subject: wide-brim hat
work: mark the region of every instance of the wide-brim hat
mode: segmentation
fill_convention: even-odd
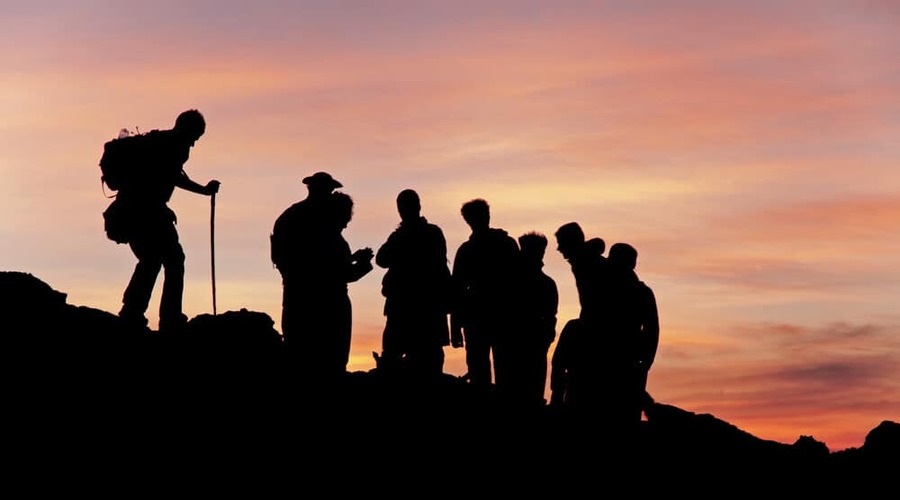
[[[325,172],[317,172],[312,175],[304,178],[303,183],[309,186],[325,187],[327,188],[336,189],[344,186],[336,180],[329,174]]]

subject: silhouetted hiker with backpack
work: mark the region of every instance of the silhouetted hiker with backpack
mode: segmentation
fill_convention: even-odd
[[[159,327],[160,331],[178,329],[186,323],[187,318],[182,311],[185,257],[176,228],[176,215],[167,205],[176,187],[195,193],[210,196],[218,192],[220,184],[216,179],[203,186],[190,179],[183,168],[195,143],[205,133],[205,119],[199,111],[192,109],[180,113],[171,130],[154,130],[142,135],[134,144],[141,143],[133,158],[112,158],[114,148],[109,142],[100,165],[105,174],[120,162],[127,172],[114,186],[119,190],[115,200],[104,215],[109,236],[119,243],[128,243],[138,261],[123,296],[123,305],[118,315],[129,324],[142,329],[148,324],[145,315],[159,271],[164,268],[164,278],[159,311]]]
[[[491,359],[493,355],[493,374],[498,393],[502,394],[506,391],[508,379],[512,374],[509,369],[510,357],[510,344],[517,328],[519,319],[516,313],[518,287],[516,281],[520,267],[518,243],[505,230],[490,227],[490,207],[484,199],[474,199],[464,204],[461,210],[462,216],[471,229],[471,236],[458,248],[454,261],[452,275],[454,294],[451,316],[451,343],[455,348],[465,346],[469,380],[473,387],[485,394],[490,390],[492,380]]]
[[[544,394],[547,378],[548,350],[556,336],[557,313],[559,300],[557,284],[543,270],[547,238],[541,233],[531,232],[521,235],[518,239],[520,248],[522,268],[519,279],[520,295],[521,326],[514,339],[514,347],[516,371],[515,392],[515,401],[529,408],[539,407],[545,404]]]
[[[444,353],[443,347],[449,345],[448,315],[450,311],[451,277],[448,263],[446,241],[442,230],[422,216],[420,198],[414,190],[406,189],[399,193],[396,202],[401,222],[379,249],[375,257],[377,266],[387,269],[382,282],[382,293],[385,297],[384,314],[386,318],[379,367],[387,371],[396,370],[402,366],[414,377],[428,378],[443,374]]]
[[[614,422],[625,432],[634,432],[641,421],[641,414],[647,401],[646,388],[648,372],[654,361],[658,347],[660,328],[657,306],[654,293],[635,273],[638,253],[634,247],[626,243],[616,243],[609,249],[609,301],[606,344],[613,383],[610,391],[611,399],[610,411]]]

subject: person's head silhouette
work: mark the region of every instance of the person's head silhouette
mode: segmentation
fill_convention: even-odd
[[[204,117],[197,109],[191,109],[180,113],[175,122],[173,129],[175,132],[192,146],[205,133],[206,125]]]
[[[608,259],[611,265],[622,269],[631,270],[635,270],[638,255],[636,249],[632,246],[626,243],[616,243],[611,246]]]
[[[557,231],[555,235],[557,240],[557,250],[562,254],[565,259],[569,260],[575,256],[578,251],[582,248],[585,243],[585,238],[583,230],[577,222],[570,222],[561,226]]]
[[[336,192],[331,195],[332,203],[332,214],[333,220],[337,228],[341,230],[347,227],[352,218],[354,202],[348,194],[341,192]]]
[[[518,239],[522,257],[526,262],[534,262],[539,263],[543,261],[548,242],[546,237],[542,234],[537,232],[530,232],[522,235]]]
[[[415,220],[419,218],[421,210],[421,205],[419,196],[413,189],[405,189],[399,193],[396,201],[398,210],[401,220],[406,222]]]
[[[464,203],[461,209],[461,213],[465,221],[473,231],[488,229],[490,222],[490,211],[488,203],[483,199],[477,198]]]

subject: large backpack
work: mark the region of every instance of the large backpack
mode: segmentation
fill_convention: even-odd
[[[147,134],[134,133],[123,128],[120,132],[118,137],[105,143],[103,153],[99,163],[101,170],[101,186],[106,193],[105,186],[114,191],[118,191],[126,187],[139,184],[137,172],[147,161],[149,139]],[[118,244],[128,243],[130,235],[131,219],[129,206],[114,193],[106,198],[116,198],[103,213],[104,229],[108,238]]]
[[[301,201],[294,204],[287,209],[276,219],[270,238],[270,256],[273,264],[283,275],[294,261],[303,259],[303,249],[298,238],[305,237],[310,237],[308,228],[305,228],[304,220],[306,211],[305,202]]]
[[[148,145],[150,141],[149,133],[133,133],[127,129],[122,129],[118,137],[105,143],[103,153],[99,163],[101,171],[101,186],[106,185],[110,190],[117,191],[132,184],[135,180],[135,173],[146,161],[150,152]],[[117,196],[114,194],[106,196],[110,198]]]

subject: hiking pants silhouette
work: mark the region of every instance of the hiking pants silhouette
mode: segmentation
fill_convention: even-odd
[[[503,335],[502,329],[506,326],[492,321],[464,327],[465,337],[466,360],[470,382],[481,389],[489,389],[492,384],[492,370],[494,384],[504,385],[509,375],[508,370],[508,358],[506,351],[502,347],[498,350],[497,341],[498,337]]]
[[[161,321],[165,319],[178,319],[182,314],[182,302],[184,283],[184,265],[185,257],[175,225],[171,221],[160,220],[148,222],[133,232],[129,244],[132,251],[138,260],[131,278],[123,296],[123,312],[142,314],[147,310],[153,289],[160,270],[164,267],[164,280],[160,304],[159,316]]]
[[[332,381],[346,372],[351,345],[352,307],[347,291],[336,292],[326,292],[314,287],[310,289],[305,286],[286,283],[283,290],[282,332],[286,347],[292,362],[297,370],[317,380]]]

